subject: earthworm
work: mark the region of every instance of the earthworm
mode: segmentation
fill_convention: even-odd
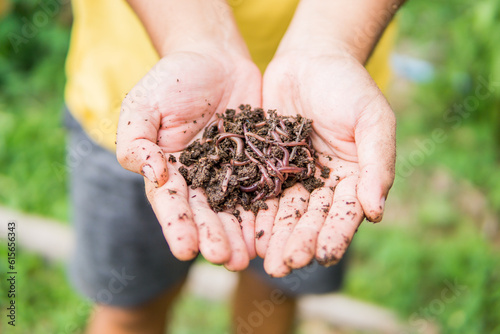
[[[304,147],[300,147],[304,150],[302,151],[305,151],[307,156],[308,156],[307,160],[312,161],[314,160],[310,151],[310,149]]]
[[[295,142],[279,143],[275,143],[280,146],[292,147],[295,146],[307,146],[307,143],[303,140],[299,142]]]
[[[315,162],[316,166],[317,166],[321,169],[325,168],[324,167],[324,165],[322,165],[319,161],[319,160],[318,158]]]
[[[216,119],[214,120],[207,125],[206,128],[208,129],[213,126],[217,124],[216,123],[220,120],[218,119]]]
[[[275,187],[274,191],[272,195],[275,197],[279,197],[277,196],[279,195],[281,191],[282,181],[278,179],[275,179]]]
[[[206,136],[206,135],[210,130],[211,127],[215,125],[215,122],[216,124],[218,120],[213,120],[215,121],[210,122],[210,124],[209,124],[205,127],[205,131],[203,131],[203,135],[200,140],[200,144],[202,145],[206,143],[210,143],[209,142]],[[210,141],[212,141],[211,138]]]
[[[249,136],[253,137],[258,140],[264,142],[268,142],[268,140],[254,133],[250,132],[246,132],[245,135],[245,136]]]
[[[236,145],[236,152],[237,156],[243,154],[244,148],[244,143],[242,139],[241,139],[243,136],[235,134],[227,133],[222,133],[218,139],[217,138],[216,145],[217,145],[224,139],[228,138],[233,141]],[[233,150],[230,147],[229,150]]]
[[[299,173],[305,170],[305,168],[295,167],[287,166],[289,167],[284,167],[278,168],[278,171],[282,173]]]
[[[253,125],[254,127],[259,128],[266,125],[268,123],[265,121],[261,121],[263,122],[256,123]]]
[[[258,166],[263,176],[265,181],[269,187],[271,189],[273,186],[273,182],[268,173],[266,169],[262,164],[258,163]]]
[[[232,174],[232,169],[230,165],[229,165],[226,171],[226,174],[223,180],[221,186],[222,184],[222,191],[225,193],[227,190],[230,178]]]
[[[221,117],[218,121],[217,126],[219,133],[224,133],[225,131],[224,123],[224,119],[222,118]]]
[[[307,137],[307,139],[306,140],[309,147],[312,148],[312,141],[311,137]]]
[[[284,177],[275,165],[274,165],[268,160],[266,160],[267,165],[273,170],[278,178],[283,182],[284,182]]]
[[[282,143],[282,141],[277,132],[273,130],[271,130],[270,133],[274,140],[278,143]]]
[[[249,146],[259,157],[264,158],[265,158],[265,156],[251,141],[247,139],[246,142]],[[247,129],[246,124],[243,124],[243,129],[245,137],[245,140],[248,134],[248,130]]]
[[[312,167],[310,162],[308,165],[307,163],[307,172],[306,176],[309,177],[311,176],[312,172]]]
[[[312,145],[312,141],[310,137],[308,137],[307,140],[309,151],[310,151],[312,156],[315,155],[316,150],[314,149]]]
[[[216,161],[220,159],[220,155],[218,154],[213,154],[211,155],[207,155],[207,157],[211,160],[216,160]]]
[[[260,164],[260,162],[249,154],[249,152],[245,150],[244,153],[247,157],[248,159],[257,164]]]
[[[230,133],[220,133],[218,138],[216,142],[216,145],[218,145],[223,139],[228,138],[236,137],[237,138],[245,138],[244,136],[236,134]]]
[[[237,137],[230,137],[231,140],[236,143],[237,146],[236,151],[236,156],[239,156],[243,154],[244,148],[244,143],[242,139]]]
[[[264,181],[264,177],[262,176],[261,175],[261,179],[253,184],[249,186],[240,186],[240,190],[244,192],[251,192],[256,190],[261,186]]]
[[[260,157],[265,158],[265,155],[249,140],[247,140],[247,143],[252,150]]]
[[[290,158],[290,153],[288,151],[285,147],[279,146],[282,150],[284,154],[282,161],[282,163],[284,167],[288,166]]]
[[[231,158],[230,163],[231,165],[238,166],[243,166],[248,164],[252,161],[248,160],[243,161],[239,161],[232,159]]]
[[[256,195],[252,200],[251,202],[253,203],[264,198],[265,192],[264,188],[263,190]]]
[[[275,131],[279,134],[287,138],[289,138],[289,134],[284,130],[283,131],[280,127],[276,127]]]
[[[265,148],[263,153],[266,155],[269,155],[271,151],[271,147],[272,148],[270,144],[269,146],[268,146]]]
[[[279,122],[281,127],[280,131],[281,130],[285,133],[284,136],[288,138],[289,138],[289,135],[286,129],[286,125],[283,119],[281,119],[283,118],[279,119]]]

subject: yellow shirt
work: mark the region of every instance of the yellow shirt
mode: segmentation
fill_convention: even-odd
[[[143,26],[125,0],[73,0],[74,21],[70,48],[66,65],[67,81],[65,94],[66,102],[71,112],[94,141],[110,150],[114,151],[117,125],[121,103],[126,94],[146,73],[159,59]],[[275,51],[291,20],[299,0],[254,0],[250,1],[232,1],[234,14],[240,31],[248,46],[253,59],[258,66],[263,71],[274,55]],[[389,54],[394,36],[394,29],[388,29],[380,42],[367,67],[382,90],[386,87],[390,76],[388,62]]]

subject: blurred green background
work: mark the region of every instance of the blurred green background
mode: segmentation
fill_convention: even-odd
[[[500,229],[499,225],[500,191],[500,1],[451,0],[446,2],[409,1],[398,15],[400,31],[395,53],[396,78],[388,97],[398,116],[398,161],[396,182],[389,199],[384,224],[363,224],[353,244],[351,263],[343,293],[392,309],[415,333],[423,333],[427,322],[436,325],[441,333],[500,333]],[[25,20],[40,8],[40,2],[34,0],[8,1],[9,7],[0,22],[0,205],[66,222],[69,211],[64,166],[65,136],[61,120],[64,80],[64,61],[68,46],[71,17],[69,5],[62,6],[57,16],[33,34],[26,43],[13,40],[11,32],[20,32]],[[19,304],[17,333],[73,333],[82,330],[90,305],[75,293],[65,279],[64,265],[51,263],[21,249],[18,254],[19,280]],[[189,296],[183,298],[176,312],[173,333],[224,333],[227,329],[227,304],[211,304]],[[456,284],[462,289],[452,301],[443,300],[442,293],[449,284]],[[0,309],[6,306],[6,281],[1,281]],[[7,258],[6,243],[0,242],[0,258]],[[6,261],[1,260],[0,273],[7,272]],[[2,318],[0,328],[6,324]],[[409,66],[413,60],[417,65]]]

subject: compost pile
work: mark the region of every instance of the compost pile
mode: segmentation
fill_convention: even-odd
[[[312,121],[300,116],[278,116],[275,111],[269,110],[267,119],[263,110],[259,108],[252,110],[249,105],[240,105],[238,114],[234,109],[227,109],[223,115],[217,114],[217,119],[205,128],[202,138],[189,145],[180,155],[180,162],[187,167],[182,166],[178,169],[192,189],[200,187],[204,189],[210,206],[216,212],[228,210],[238,217],[240,213],[235,208],[237,204],[241,204],[245,210],[251,210],[255,213],[260,209],[267,209],[266,199],[278,197],[283,190],[299,182],[310,192],[319,187],[323,186],[324,182],[314,176],[318,166],[321,170],[321,177],[326,178],[329,174],[329,169],[319,164],[316,153],[311,142]]]

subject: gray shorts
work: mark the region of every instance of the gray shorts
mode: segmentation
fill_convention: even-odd
[[[186,276],[192,262],[179,261],[172,255],[162,233],[160,226],[145,196],[143,176],[124,170],[118,163],[114,154],[94,143],[85,133],[73,117],[67,111],[66,116],[66,124],[69,131],[68,146],[68,160],[70,180],[70,195],[72,206],[72,218],[76,235],[76,248],[69,267],[70,279],[77,290],[95,302],[111,305],[126,307],[139,305],[154,298]],[[297,295],[309,293],[325,293],[339,289],[343,276],[344,262],[329,268],[322,267],[315,263],[284,278],[271,278],[264,272],[262,259],[258,258],[251,262],[249,270],[255,270],[269,283],[289,295]]]

